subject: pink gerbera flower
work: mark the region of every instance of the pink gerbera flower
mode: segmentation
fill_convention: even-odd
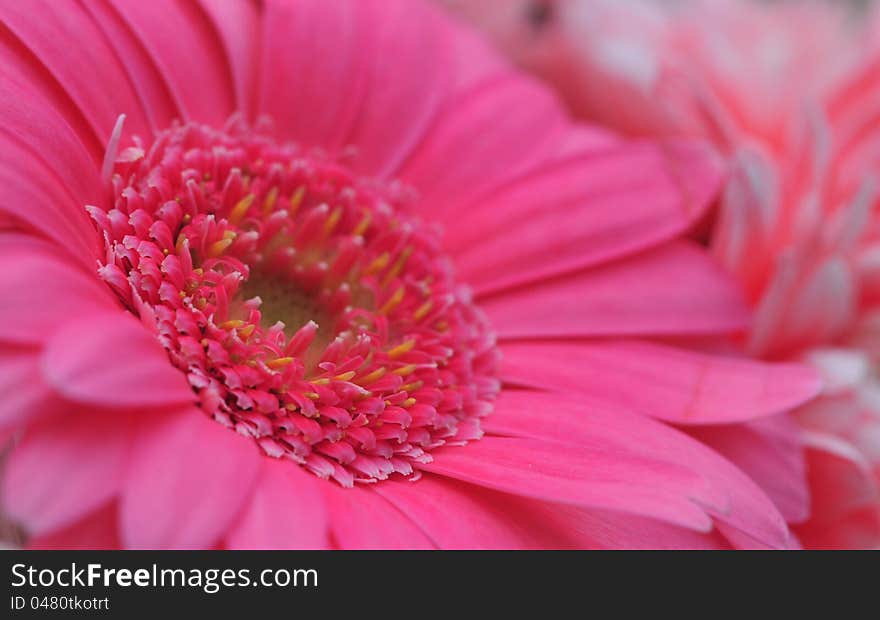
[[[736,423],[797,405],[817,390],[815,374],[800,367],[716,358],[652,340],[727,334],[744,328],[749,316],[736,288],[699,246],[676,239],[701,216],[720,179],[716,159],[696,141],[627,142],[594,128],[570,125],[552,97],[418,1],[139,2],[1,6],[2,48],[0,232],[0,423],[14,444],[1,481],[5,508],[35,547],[417,548],[422,547],[784,547],[792,544],[782,513],[757,483],[706,444],[666,424]],[[775,466],[783,511],[800,510],[805,500],[797,447],[781,439],[755,450],[751,473]]]
[[[522,33],[530,22],[524,10],[518,20],[496,21],[479,1],[451,1],[493,33],[500,46],[553,83],[581,117],[597,119],[635,135],[703,135],[734,160],[711,241],[716,256],[737,276],[758,313],[745,347],[749,354],[766,358],[803,360],[820,369],[826,378],[824,396],[797,412],[807,450],[812,499],[812,518],[796,530],[805,544],[820,547],[875,547],[880,545],[880,407],[875,366],[880,358],[877,334],[878,287],[877,176],[880,169],[880,136],[877,111],[880,91],[880,67],[876,47],[879,20],[818,2],[766,4],[693,0],[680,3],[561,0],[545,4],[554,16],[528,39]]]

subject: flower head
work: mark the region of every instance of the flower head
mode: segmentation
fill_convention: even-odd
[[[678,238],[702,215],[719,183],[718,161],[697,141],[628,142],[595,127],[572,125],[553,98],[432,9],[413,0],[278,2],[66,4],[36,20],[10,4],[0,11],[7,30],[2,67],[12,86],[0,94],[3,133],[0,254],[9,268],[0,273],[0,422],[14,444],[3,475],[3,505],[36,547],[647,547],[786,546],[792,544],[783,515],[757,483],[704,442],[667,425],[735,424],[801,403],[818,389],[815,374],[798,366],[761,364],[675,348],[676,337],[723,336],[743,329],[749,317],[738,290],[701,247]],[[792,510],[800,510],[802,474],[795,464],[785,469]]]

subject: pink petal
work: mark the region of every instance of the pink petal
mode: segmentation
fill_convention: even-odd
[[[29,248],[15,247],[12,243],[0,245],[0,262],[15,267],[0,270],[0,290],[4,291],[0,299],[0,340],[25,343],[41,343],[56,329],[71,317],[86,317],[113,309],[115,303],[108,288],[98,280],[67,264],[46,250],[46,246]]]
[[[730,544],[718,531],[706,532],[699,532],[653,519],[610,511],[580,509],[572,507],[563,507],[570,527],[588,533],[595,541],[597,548],[606,549],[639,550],[730,549]]]
[[[719,522],[726,523],[740,532],[755,545],[788,547],[789,536],[784,519],[770,500],[753,481],[719,455],[686,435],[651,419],[631,414],[620,408],[594,402],[583,396],[576,399],[562,395],[523,391],[506,390],[492,415],[485,419],[483,425],[490,433],[558,442],[572,446],[597,445],[615,449],[619,446],[641,457],[644,463],[657,463],[677,466],[703,478],[703,485],[692,483],[690,488],[662,475],[663,469],[643,465],[640,471],[631,473],[632,478],[649,487],[665,486],[677,503],[691,499],[701,506]],[[662,514],[647,507],[637,514],[662,519]]]
[[[106,144],[118,115],[125,112],[129,130],[146,137],[150,128],[137,97],[124,71],[112,51],[107,47],[102,33],[78,3],[51,3],[47,0],[39,0],[28,4],[16,3],[5,4],[0,11],[0,19],[45,68],[41,78],[46,81],[55,80],[86,119],[99,144]],[[40,19],[34,19],[34,15],[40,15]]]
[[[67,526],[86,514],[108,502],[121,489],[125,459],[130,449],[132,426],[130,415],[118,413],[106,413],[96,414],[79,413],[62,418],[52,417],[32,425],[16,445],[9,458],[3,478],[4,503],[14,519],[21,522],[30,533],[38,535]]]
[[[803,522],[809,514],[809,491],[807,487],[804,456],[798,432],[788,417],[782,415],[735,425],[705,426],[687,429],[689,433],[728,459],[755,481],[774,503],[789,524]]]
[[[146,423],[136,437],[131,454],[120,507],[122,540],[126,547],[159,549],[176,548],[195,549],[213,546],[225,535],[249,500],[261,469],[262,457],[253,443],[210,419],[200,410],[188,409],[179,413],[159,417]]]
[[[30,538],[27,543],[28,549],[44,549],[48,550],[59,549],[103,550],[112,550],[121,548],[118,532],[118,512],[116,502],[111,502],[67,527],[41,536]]]
[[[366,92],[367,64],[370,60],[367,46],[374,17],[371,5],[361,2],[325,2],[321,0],[304,0],[294,3],[271,0],[265,4],[262,23],[261,69],[258,96],[258,111],[271,117],[279,135],[308,146],[319,146],[330,149],[341,147],[356,120],[357,113]]]
[[[258,37],[260,25],[259,7],[253,2],[218,2],[210,0],[199,0],[199,6],[211,20],[222,43],[227,62],[230,68],[235,89],[237,109],[245,112],[246,117],[253,118],[257,93],[256,84],[259,64],[259,42]]]
[[[556,100],[537,85],[508,70],[485,77],[452,96],[433,124],[430,132],[399,173],[401,178],[419,190],[421,211],[441,221],[454,222],[455,216],[475,197],[532,169],[557,151],[560,143],[570,130]]]
[[[82,138],[76,126],[67,116],[74,107],[70,103],[56,101],[51,93],[44,92],[27,81],[20,83],[10,80],[0,92],[0,112],[4,117],[3,131],[5,138],[20,145],[30,152],[30,156],[38,160],[48,169],[54,172],[61,183],[78,203],[78,207],[94,202],[100,198],[100,187],[96,186],[99,170],[104,154],[103,144],[93,150],[91,142]],[[3,157],[4,164],[15,164],[15,158]],[[83,220],[92,225],[84,213]]]
[[[154,131],[164,129],[175,119],[181,118],[182,113],[178,106],[178,101],[170,91],[170,86],[151,55],[135,34],[117,9],[105,2],[89,2],[81,4],[102,32],[108,44],[127,74]]]
[[[748,324],[748,309],[734,281],[693,244],[677,241],[626,259],[531,286],[516,288],[482,299],[481,304],[501,338],[533,338],[647,334],[700,334],[725,332],[741,329]]]
[[[640,457],[621,447],[596,443],[563,443],[541,439],[487,436],[465,447],[440,448],[432,452],[433,462],[419,466],[433,473],[512,494],[553,502],[607,509],[648,516],[702,531],[711,529],[711,521],[702,508],[690,501],[690,496],[715,500],[706,494],[705,485],[698,475],[682,466],[667,462]]]
[[[23,101],[15,106],[15,91],[24,91],[31,102],[38,101],[39,105],[32,108],[29,115],[32,123],[44,115],[51,118],[47,122],[63,128],[63,137],[67,139],[67,134],[72,134],[95,160],[100,160],[102,149],[99,139],[88,121],[63,88],[59,88],[57,84],[41,62],[33,54],[22,41],[5,27],[0,34],[0,74],[3,78],[5,92],[0,93],[0,101],[3,101],[3,107],[19,107],[27,110],[28,101]],[[15,133],[14,123],[4,123],[5,132]],[[45,128],[38,135],[48,133]],[[43,112],[34,118],[36,111]],[[14,115],[10,120],[15,121]],[[78,149],[74,154],[79,155]]]
[[[56,243],[59,253],[64,253],[79,267],[93,270],[98,253],[98,238],[83,208],[59,181],[53,170],[37,158],[34,153],[19,143],[0,135],[0,146],[3,150],[3,160],[0,165],[0,214],[12,218],[12,227],[31,233],[36,233]],[[38,184],[33,179],[41,179]]]
[[[174,367],[155,336],[132,315],[120,310],[115,312],[86,315],[64,323],[47,343],[42,360],[42,367],[46,380],[59,394],[74,401],[113,408],[130,407],[157,407],[195,402],[196,397],[186,380],[184,373]]]
[[[427,475],[416,483],[390,481],[376,486],[375,490],[415,522],[442,549],[486,549],[681,548],[715,548],[724,545],[716,534],[703,534],[650,519],[595,509],[583,509],[533,500],[474,486],[432,475]]]
[[[4,395],[0,408],[0,429],[7,430],[23,427],[24,423],[33,416],[45,414],[52,411],[50,391],[43,379],[39,364],[40,350],[36,347],[4,344],[0,349],[0,394]]]
[[[231,74],[222,45],[211,22],[195,3],[187,2],[174,2],[170,0],[158,0],[147,2],[136,0],[115,0],[114,4],[120,15],[153,63],[167,85],[169,93],[186,119],[222,126],[235,109],[235,97]]]
[[[322,487],[327,505],[332,539],[340,549],[431,549],[435,546],[414,523],[371,489],[358,487],[347,489],[330,483]]]
[[[451,38],[457,34],[430,3],[414,3],[409,0],[374,0],[372,6],[374,25],[370,30],[371,40],[367,48],[356,51],[368,57],[367,89],[361,103],[354,131],[347,136],[347,143],[356,145],[357,152],[354,165],[374,176],[391,176],[426,134],[452,86],[451,66],[452,48]]]
[[[449,246],[456,259],[461,276],[481,294],[591,266],[641,250],[682,233],[704,213],[720,182],[720,167],[716,156],[698,143],[674,143],[665,147],[647,143],[622,142],[595,145],[578,156],[569,156],[542,169],[518,179],[490,196],[480,198],[462,210],[454,210],[455,225],[449,229]],[[547,252],[547,241],[552,239],[553,251]]]
[[[228,548],[239,549],[324,549],[328,547],[326,506],[320,488],[321,484],[329,484],[306,472],[298,465],[287,460],[264,459],[260,476],[249,503],[240,520],[232,529],[226,540]]]
[[[585,537],[578,538],[575,532],[552,523],[549,504],[527,500],[427,474],[417,482],[403,481],[388,481],[376,486],[374,491],[388,501],[420,527],[438,547],[445,549],[476,549],[575,548],[592,546]]]
[[[538,389],[553,389],[585,394],[600,401],[623,406],[632,411],[681,424],[716,424],[742,421],[773,414],[796,407],[818,393],[822,383],[817,374],[808,367],[794,364],[771,364],[697,352],[641,341],[604,341],[600,342],[567,342],[503,343],[503,375],[505,381]],[[635,381],[640,388],[632,389]]]
[[[49,100],[10,81],[0,91],[0,116],[5,120],[0,136],[0,219],[11,218],[18,227],[38,232],[58,243],[60,249],[89,269],[94,269],[94,260],[98,255],[98,236],[83,207],[100,199],[97,162],[75,132],[60,116]],[[31,179],[40,179],[40,183],[33,183]]]

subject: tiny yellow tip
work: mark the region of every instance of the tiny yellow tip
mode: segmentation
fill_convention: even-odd
[[[249,194],[241,199],[233,208],[230,213],[228,220],[231,223],[235,225],[239,224],[244,217],[255,200],[255,194]]]
[[[412,374],[415,370],[417,366],[410,364],[399,368],[393,371],[393,374],[403,377]]]
[[[273,186],[267,194],[264,200],[263,207],[263,212],[265,216],[271,213],[274,208],[278,198],[279,190],[277,186]]]
[[[370,263],[367,267],[364,272],[365,275],[371,275],[380,271],[386,267],[390,261],[390,255],[388,252],[384,252]]]
[[[330,214],[324,224],[323,231],[323,235],[325,238],[330,236],[340,221],[342,214],[342,209],[338,207],[330,213]]]
[[[306,186],[299,186],[294,192],[291,197],[289,201],[289,212],[291,216],[297,211],[303,200],[306,190]]]
[[[424,303],[415,311],[413,315],[416,321],[420,321],[429,313],[433,306],[433,300],[429,300]]]
[[[266,366],[272,369],[276,369],[284,367],[288,365],[293,362],[295,358],[291,357],[280,357],[266,362]]]
[[[424,386],[424,381],[416,381],[406,384],[401,387],[401,391],[412,392],[417,390]]]
[[[233,242],[235,240],[231,238],[222,238],[208,246],[207,253],[209,257],[215,258],[223,254]]]
[[[380,378],[386,373],[387,369],[384,367],[380,367],[367,375],[358,382],[363,385],[367,385],[374,382]]]
[[[392,359],[400,356],[412,350],[415,345],[415,339],[410,339],[394,347],[387,352],[388,356],[392,358]]]
[[[398,306],[404,298],[405,290],[403,286],[400,286],[385,303],[379,310],[379,314],[388,314]]]
[[[413,254],[413,249],[410,247],[406,247],[400,254],[398,258],[383,280],[383,286],[387,286],[389,282],[399,275],[409,258]]]
[[[371,213],[369,211],[365,211],[364,215],[360,221],[352,231],[353,236],[362,236],[366,231],[371,223],[372,217]]]

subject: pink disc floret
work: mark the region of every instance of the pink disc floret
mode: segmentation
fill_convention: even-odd
[[[430,450],[440,445],[461,444],[481,437],[480,419],[490,412],[498,389],[496,340],[465,288],[456,282],[437,230],[426,226],[410,211],[415,194],[404,185],[360,177],[338,158],[275,140],[234,120],[223,131],[196,124],[176,125],[158,135],[147,153],[136,144],[121,151],[113,163],[110,208],[88,208],[103,235],[107,255],[98,273],[162,343],[172,364],[185,373],[199,405],[212,419],[251,438],[268,456],[291,459],[322,478],[331,478],[344,486],[387,479],[392,473],[418,479],[419,465],[430,461]]]

